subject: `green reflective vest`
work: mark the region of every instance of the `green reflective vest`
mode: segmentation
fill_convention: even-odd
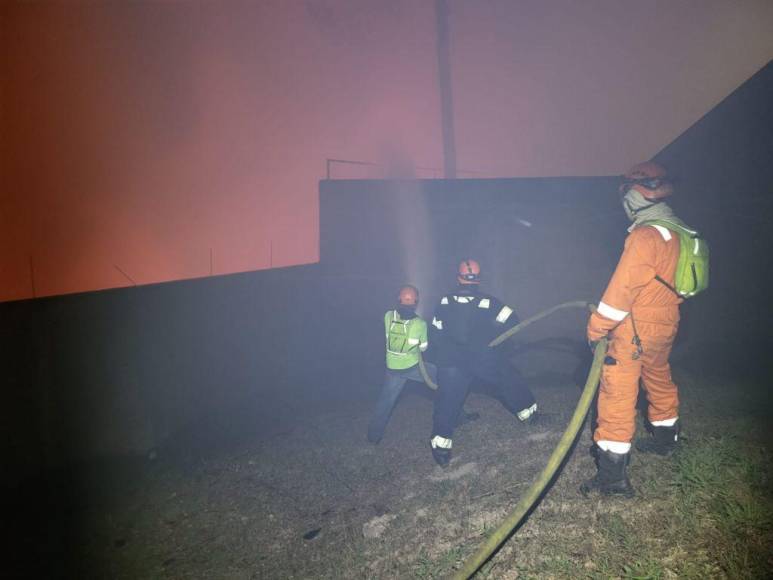
[[[409,320],[402,320],[396,310],[389,310],[384,316],[386,340],[386,367],[393,370],[403,370],[418,364],[420,350],[426,349],[428,343],[426,322],[418,316]]]

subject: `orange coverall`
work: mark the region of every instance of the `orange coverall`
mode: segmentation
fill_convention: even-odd
[[[639,226],[627,236],[621,258],[596,311],[590,316],[586,335],[591,342],[608,335],[609,340],[608,355],[603,368],[598,403],[598,426],[594,435],[594,441],[630,443],[635,433],[635,407],[641,378],[648,402],[648,417],[651,422],[677,418],[679,404],[676,384],[672,381],[669,363],[669,357],[679,322],[679,305],[683,300],[654,277],[657,275],[673,286],[679,251],[679,237],[662,226]],[[642,351],[636,359],[637,346],[634,342],[634,328],[640,339]]]

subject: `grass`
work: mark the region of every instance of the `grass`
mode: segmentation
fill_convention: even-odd
[[[735,422],[726,421],[719,429],[714,419],[716,407],[709,405],[705,416],[698,414],[691,422],[693,437],[683,440],[680,450],[669,459],[636,453],[632,477],[640,493],[634,501],[604,499],[591,506],[592,538],[586,544],[560,530],[567,517],[552,519],[549,514],[536,512],[533,525],[540,540],[531,542],[525,533],[511,541],[514,547],[510,555],[497,557],[483,567],[477,578],[497,577],[503,571],[512,571],[519,578],[567,578],[645,580],[692,578],[758,579],[771,577],[773,565],[773,464],[770,449],[755,439],[755,427],[749,418],[739,413]],[[588,521],[588,514],[578,510],[574,517]],[[564,478],[573,478],[569,469]]]
[[[634,500],[598,499],[569,508],[573,517],[587,527],[587,538],[572,536],[560,528],[568,522],[565,516],[553,518],[547,505],[541,507],[521,534],[511,540],[513,555],[493,558],[477,576],[481,578],[495,577],[503,570],[515,571],[517,578],[563,578],[653,580],[681,578],[757,579],[773,577],[773,460],[770,449],[756,437],[754,426],[742,415],[726,429],[718,430],[710,413],[706,416],[695,416],[691,422],[691,437],[683,440],[679,451],[669,458],[635,453],[631,476],[639,493]],[[568,467],[563,482],[569,488],[567,480],[579,480]],[[534,541],[528,537],[527,526],[533,526]]]
[[[189,472],[155,472],[125,506],[101,514],[101,526],[90,535],[88,569],[105,569],[103,576],[120,579],[161,577],[372,578],[446,578],[489,537],[524,492],[551,452],[563,426],[560,421],[534,428],[518,424],[493,400],[473,397],[471,403],[483,416],[460,433],[455,466],[477,465],[461,478],[439,480],[425,441],[432,405],[423,399],[411,399],[398,406],[387,437],[378,448],[362,444],[370,408],[351,419],[333,421],[323,429],[315,425],[298,427],[291,435],[259,444],[249,456],[227,457]],[[678,453],[669,458],[634,453],[630,476],[638,496],[632,500],[581,496],[576,488],[594,472],[587,428],[562,473],[541,504],[494,558],[485,564],[476,577],[501,580],[528,579],[642,580],[767,578],[773,568],[773,480],[767,409],[751,389],[681,380],[686,436]],[[538,398],[558,416],[569,417],[576,399],[576,391],[551,387],[538,391]],[[364,526],[385,513],[394,514],[378,538],[363,537]],[[308,541],[302,535],[320,527],[320,536]],[[313,455],[308,452],[310,441],[320,442]]]
[[[597,562],[596,570],[587,574],[587,578],[622,578],[632,580],[654,580],[664,578],[706,578],[757,579],[769,577],[773,560],[773,504],[770,493],[771,475],[771,458],[768,452],[734,437],[695,438],[664,464],[670,470],[669,493],[662,494],[656,510],[641,511],[637,517],[623,517],[626,513],[635,514],[638,508],[634,502],[631,510],[604,514],[599,517],[601,535],[597,553],[604,554]],[[565,564],[544,570],[547,576],[570,577]],[[685,553],[683,558],[670,557],[669,551]],[[657,482],[650,481],[647,489],[657,488]],[[655,469],[656,477],[660,477],[664,471]],[[647,458],[641,461],[665,461]]]
[[[702,529],[703,545],[714,554],[717,564],[731,578],[762,578],[769,574],[773,563],[771,548],[773,544],[773,501],[771,497],[771,459],[768,452],[756,446],[751,446],[734,437],[721,437],[698,440],[677,456],[672,484],[678,493],[677,507],[686,524],[695,529]]]
[[[422,549],[419,553],[414,566],[414,570],[415,578],[423,580],[434,578],[437,572],[437,568],[434,561],[428,554],[426,550]]]
[[[432,558],[425,549],[420,550],[413,569],[414,578],[422,580],[429,580],[443,577],[449,573],[455,565],[461,561],[463,553],[461,546],[456,546],[447,550],[437,558]]]

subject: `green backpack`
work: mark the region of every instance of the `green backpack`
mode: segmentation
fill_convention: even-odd
[[[698,232],[664,220],[653,220],[642,223],[642,225],[659,225],[668,229],[679,236],[680,244],[680,252],[677,264],[673,287],[657,275],[657,280],[665,285],[680,297],[687,298],[694,296],[706,289],[709,284],[709,247],[707,241]]]

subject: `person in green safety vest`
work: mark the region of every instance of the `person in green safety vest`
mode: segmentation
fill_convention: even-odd
[[[408,380],[424,382],[419,369],[420,352],[426,351],[428,344],[427,323],[417,315],[416,310],[419,300],[418,290],[413,286],[407,285],[401,288],[398,295],[398,303],[396,308],[386,312],[384,318],[386,342],[386,377],[376,407],[375,413],[368,427],[368,440],[375,445],[381,440],[395,404]],[[436,367],[429,363],[425,363],[426,369],[431,379],[436,383]]]

